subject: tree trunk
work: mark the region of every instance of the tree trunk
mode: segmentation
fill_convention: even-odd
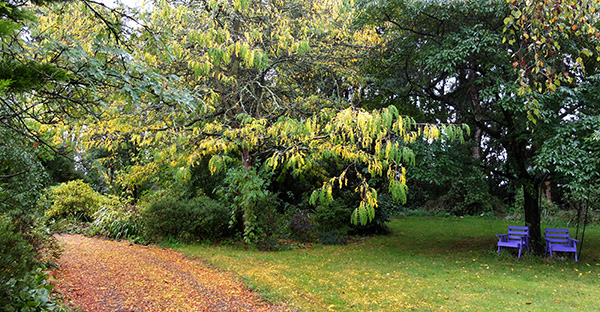
[[[481,128],[477,126],[474,132],[474,137],[475,145],[473,148],[472,153],[472,157],[478,160],[481,160],[481,150],[482,152],[481,144],[482,136],[483,132]]]
[[[474,133],[474,137],[475,145],[472,151],[472,157],[478,160],[481,160],[481,142],[483,133],[483,129],[478,125],[482,122],[483,118],[482,113],[481,103],[479,94],[481,86],[475,82],[478,76],[477,71],[475,70],[477,62],[473,58],[470,63],[473,67],[469,71],[469,78],[471,81],[471,86],[469,90],[472,106],[472,111],[474,118],[476,122],[476,127]]]
[[[250,193],[250,189],[247,185],[244,186],[245,192],[243,195],[245,199],[242,207],[243,211],[243,233],[246,243],[248,243],[252,240],[253,224],[255,218],[255,214],[254,209],[255,204],[250,198],[249,191]],[[242,184],[251,183],[252,178],[249,176],[252,169],[253,165],[252,161],[250,157],[248,147],[243,147],[241,153],[242,163],[244,170],[244,178]]]
[[[541,224],[541,219],[539,203],[539,193],[535,181],[530,181],[523,185],[524,195],[524,203],[525,223],[530,229],[530,238],[531,236],[530,245],[531,251],[535,254],[541,254],[544,250],[544,245],[542,241],[541,231],[540,222]]]
[[[505,146],[509,157],[509,164],[512,163],[514,167],[513,168],[517,182],[523,186],[524,203],[525,225],[530,228],[530,250],[535,254],[542,254],[544,251],[544,243],[542,238],[540,225],[541,221],[541,217],[539,203],[539,187],[546,177],[529,171],[532,165],[533,154],[535,156],[535,148],[531,146],[527,140],[520,139],[515,132],[510,138]]]

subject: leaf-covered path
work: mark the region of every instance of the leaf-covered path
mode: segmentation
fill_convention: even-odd
[[[189,259],[177,252],[152,246],[131,245],[127,243],[86,237],[81,235],[64,235],[57,237],[64,247],[64,252],[59,262],[61,267],[56,274],[56,290],[65,296],[65,300],[89,312],[98,311],[273,311],[287,311],[284,307],[276,306],[260,301],[259,297],[250,291],[231,274],[210,268],[203,261]]]

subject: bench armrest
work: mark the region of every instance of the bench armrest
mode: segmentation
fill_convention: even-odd
[[[508,238],[508,234],[499,234],[494,236],[498,237],[500,242],[506,242]]]

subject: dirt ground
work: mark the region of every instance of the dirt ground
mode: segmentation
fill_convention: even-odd
[[[272,305],[260,300],[259,296],[249,290],[231,274],[211,268],[199,260],[192,260],[175,251],[152,246],[144,246],[76,235],[62,235],[58,237],[65,250],[59,261],[59,268],[55,275],[57,292],[63,296],[65,301],[88,312],[103,311],[119,312],[142,311],[289,311],[286,307]]]

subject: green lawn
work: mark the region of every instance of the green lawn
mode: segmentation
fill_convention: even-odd
[[[514,252],[507,251],[498,256],[495,247],[496,239],[494,235],[505,232],[509,222],[477,218],[436,218],[410,217],[392,221],[392,235],[367,238],[364,242],[338,246],[322,246],[278,252],[247,251],[242,248],[195,246],[180,248],[185,254],[207,260],[216,267],[236,273],[251,286],[273,302],[286,302],[293,308],[303,311],[395,311],[409,309],[420,311],[598,311],[600,307],[600,227],[588,227],[582,256],[578,263],[574,262],[572,253],[552,260],[526,254],[519,260]]]

